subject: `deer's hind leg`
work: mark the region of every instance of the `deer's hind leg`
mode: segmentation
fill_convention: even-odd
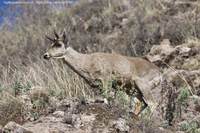
[[[133,112],[135,115],[139,115],[148,105],[145,100],[142,93],[139,88],[135,82],[132,83],[132,88],[131,88],[132,90],[128,92],[130,97],[130,108],[134,110]]]
[[[136,97],[135,103],[136,101],[135,105],[135,109],[134,112],[136,115],[139,115],[148,105],[144,99],[144,98],[141,94],[137,94]]]

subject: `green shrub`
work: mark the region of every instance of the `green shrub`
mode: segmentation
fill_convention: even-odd
[[[15,97],[16,96],[20,94],[21,93],[22,93],[26,92],[30,90],[31,86],[30,82],[28,82],[25,84],[22,83],[22,81],[15,81],[13,87],[12,88],[14,92]]]
[[[190,95],[190,93],[188,89],[186,88],[182,88],[178,96],[178,102],[182,104],[184,104],[186,100],[187,100]]]
[[[184,122],[180,125],[180,129],[181,131],[185,131],[187,133],[198,133],[198,130],[199,126],[197,121],[193,121],[189,122],[186,121]]]

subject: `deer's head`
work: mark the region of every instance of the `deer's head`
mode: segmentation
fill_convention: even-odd
[[[47,39],[51,41],[51,43],[52,43],[50,47],[43,56],[45,58],[43,59],[57,58],[61,58],[65,55],[66,49],[66,44],[64,43],[66,38],[66,34],[65,31],[61,34],[63,35],[58,35],[55,31],[54,29],[54,32],[55,38],[53,39],[47,36],[46,37]]]

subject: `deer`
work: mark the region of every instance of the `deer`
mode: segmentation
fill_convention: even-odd
[[[44,52],[43,58],[47,60],[52,59],[60,59],[71,69],[82,78],[83,78],[88,85],[92,87],[97,87],[100,80],[103,83],[107,81],[115,79],[115,85],[112,85],[113,89],[117,85],[121,86],[121,87],[131,99],[137,98],[140,104],[133,111],[135,115],[139,115],[149,104],[148,101],[152,101],[152,99],[155,99],[157,90],[154,90],[155,82],[159,82],[159,78],[155,79],[157,77],[159,77],[160,73],[159,68],[155,65],[149,61],[143,58],[139,57],[130,57],[115,53],[105,53],[97,52],[88,54],[84,54],[77,51],[71,47],[68,40],[66,41],[67,38],[65,30],[62,34],[58,34],[54,29],[55,38],[52,38],[46,35],[46,38],[52,42],[51,46],[47,50],[45,54]],[[152,95],[152,98],[147,98]]]

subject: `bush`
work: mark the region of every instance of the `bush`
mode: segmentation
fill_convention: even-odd
[[[24,119],[23,118],[23,105],[18,98],[16,98],[11,95],[7,93],[1,93],[0,96],[1,96],[0,101],[0,125],[4,125],[8,123],[7,122],[11,121],[15,121],[19,123],[22,123]]]

